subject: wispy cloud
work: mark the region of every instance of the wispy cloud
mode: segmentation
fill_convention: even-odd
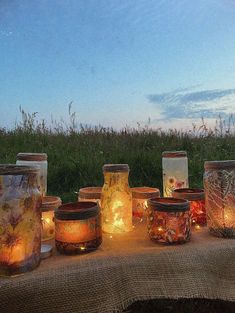
[[[174,90],[170,92],[157,94],[151,94],[147,96],[148,100],[162,110],[162,114],[166,119],[173,118],[197,118],[204,117],[211,118],[221,116],[226,116],[230,114],[235,112],[235,89],[224,89],[204,90],[189,92],[193,87],[187,88]]]

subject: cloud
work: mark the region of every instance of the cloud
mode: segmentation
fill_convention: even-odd
[[[148,100],[156,106],[161,109],[163,115],[165,119],[178,118],[198,118],[202,117],[211,118],[220,116],[225,117],[235,112],[235,89],[224,89],[204,90],[189,92],[193,87],[189,87],[191,88],[178,89],[167,93],[151,94],[147,96]]]

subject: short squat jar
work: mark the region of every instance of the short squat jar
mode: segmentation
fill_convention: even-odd
[[[235,160],[230,160],[228,161],[208,161],[204,163],[205,171],[204,176],[205,198],[206,207],[207,215],[207,222],[210,232],[214,235],[218,237],[231,238],[235,238]]]
[[[101,199],[102,217],[102,223],[103,231],[107,233],[117,233],[128,232],[133,229],[132,222],[132,195],[131,190],[129,186],[128,180],[129,172],[129,166],[126,164],[107,164],[103,166],[104,180],[104,185],[102,191]]]
[[[16,164],[18,165],[22,165],[35,166],[39,168],[38,182],[39,190],[43,197],[44,196],[45,196],[47,192],[47,170],[48,166],[47,161],[47,154],[43,153],[18,153],[17,155],[17,159]]]
[[[38,266],[40,262],[41,234],[41,197],[37,185],[37,178],[38,170],[27,166],[11,165],[0,165],[0,276],[12,276],[24,273],[28,271],[32,270]]]
[[[79,190],[79,196],[78,201],[85,201],[100,202],[101,197],[102,187],[84,187]]]
[[[91,202],[78,202],[72,203],[65,204],[61,206],[55,210],[55,239],[56,247],[59,252],[63,254],[79,254],[89,252],[94,250],[98,248],[102,241],[101,216],[99,207],[97,203]]]
[[[191,225],[196,229],[200,229],[201,226],[205,226],[206,224],[206,217],[205,200],[205,196],[204,189],[196,188],[184,188],[182,189],[178,189],[174,190],[173,195],[174,198],[181,199],[185,199],[189,201],[190,203],[191,221]]]
[[[53,196],[44,196],[42,200],[42,204],[41,208],[42,214],[42,241],[45,241],[53,239],[55,235],[55,231],[54,214],[55,209],[57,209],[61,204],[61,200],[59,197]]]
[[[172,194],[175,189],[183,188],[187,188],[188,186],[188,160],[186,151],[166,151],[162,153],[162,159],[163,181],[163,196],[166,197],[172,197]]]
[[[148,223],[148,231],[150,238],[154,241],[158,243],[167,244],[179,244],[184,243],[190,240],[190,236],[191,232],[190,227],[190,210],[189,203],[187,200],[171,198],[154,198],[149,200],[148,201],[147,217]]]

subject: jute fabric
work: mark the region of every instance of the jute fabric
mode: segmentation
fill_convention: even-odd
[[[16,313],[42,313],[46,312],[51,313],[71,312],[76,313],[100,313],[121,312],[129,305],[138,300],[143,300],[167,298],[173,299],[186,298],[197,298],[218,299],[230,301],[235,301],[235,240],[218,238],[209,235],[207,229],[193,233],[191,242],[183,245],[171,246],[164,246],[156,244],[150,241],[146,233],[146,226],[140,225],[131,233],[120,235],[104,236],[102,246],[96,251],[88,254],[75,256],[60,256],[54,250],[54,255],[50,258],[41,262],[40,267],[29,273],[14,278],[0,279],[0,313]]]

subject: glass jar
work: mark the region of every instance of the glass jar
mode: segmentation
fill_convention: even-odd
[[[205,196],[204,189],[196,188],[185,188],[181,189],[175,189],[173,193],[173,197],[179,199],[185,199],[189,201],[190,202],[191,220],[192,226],[196,227],[194,228],[196,229],[200,229],[200,226],[205,226],[206,224],[206,217],[205,200]]]
[[[171,198],[154,198],[149,200],[148,201],[147,217],[148,225],[148,232],[151,239],[156,242],[166,244],[177,244],[184,243],[190,240],[190,210],[189,203],[187,200]]]
[[[32,270],[38,266],[40,262],[41,234],[41,195],[39,192],[37,185],[37,180],[38,170],[32,167],[15,165],[0,165],[0,276],[6,276],[17,275]]]
[[[132,201],[133,217],[141,219],[146,215],[147,204],[147,200],[151,198],[153,198],[160,197],[160,193],[159,189],[155,188],[147,187],[133,187],[132,189],[131,187],[132,195]]]
[[[111,233],[117,233],[128,232],[133,229],[132,224],[132,196],[128,181],[129,171],[129,166],[126,164],[107,164],[103,166],[104,180],[104,185],[102,191],[101,199],[102,217],[102,227],[104,232]]]
[[[166,151],[162,153],[162,158],[163,180],[163,193],[164,197],[172,197],[172,193],[174,189],[187,188],[188,186],[188,162],[187,153],[184,151]]]
[[[99,203],[100,203],[102,188],[103,187],[84,187],[86,188],[81,188],[79,191],[79,196],[78,201],[90,201],[95,202],[99,201]]]
[[[17,155],[17,159],[16,164],[19,165],[23,165],[34,166],[39,167],[40,171],[39,170],[38,181],[39,190],[43,197],[44,196],[45,196],[47,192],[47,170],[48,166],[47,161],[47,154],[43,153],[18,153]]]
[[[65,204],[61,206],[55,210],[55,239],[56,247],[59,252],[63,254],[78,254],[92,251],[98,248],[102,241],[101,217],[100,208],[98,204],[93,202],[77,202],[75,203],[71,203]]]
[[[42,241],[45,241],[53,239],[55,234],[54,212],[62,203],[60,197],[50,196],[44,196],[42,200],[42,204],[41,208],[42,214]]]
[[[227,161],[208,161],[204,163],[205,171],[204,176],[205,198],[206,207],[207,215],[207,222],[210,232],[214,235],[218,237],[235,238],[235,160],[231,160]]]

